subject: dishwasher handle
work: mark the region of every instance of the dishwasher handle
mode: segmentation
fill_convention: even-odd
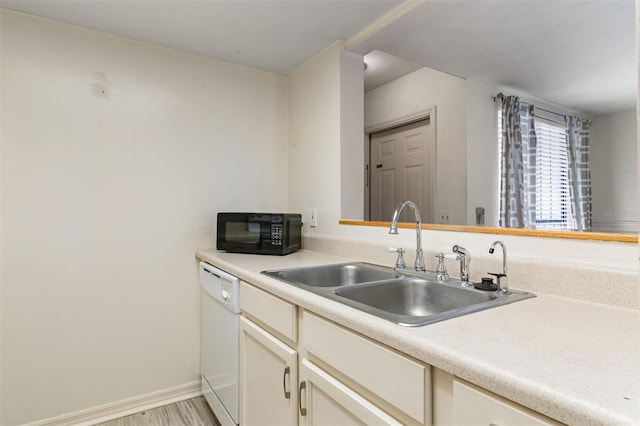
[[[228,273],[209,264],[204,262],[200,262],[200,267],[201,271],[205,271],[217,278],[228,282],[233,283],[239,282],[239,278],[236,277]]]

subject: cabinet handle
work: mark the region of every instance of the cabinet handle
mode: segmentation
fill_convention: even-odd
[[[307,413],[307,409],[302,407],[302,390],[307,388],[306,387],[306,381],[305,383],[304,381],[300,383],[298,396],[299,400],[299,407],[300,415],[305,417]]]
[[[290,367],[288,366],[284,369],[283,380],[283,387],[284,395],[285,399],[290,399],[290,391],[287,391],[286,385],[286,381],[287,377],[290,373]]]

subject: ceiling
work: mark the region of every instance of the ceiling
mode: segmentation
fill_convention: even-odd
[[[373,49],[379,49],[405,59],[454,75],[509,87],[580,112],[594,115],[633,108],[636,103],[638,69],[636,63],[636,23],[635,0],[436,0],[428,1],[357,46],[355,50],[363,54]]]
[[[315,54],[337,40],[346,40],[400,4],[400,0],[141,0],[0,0],[0,5],[5,8],[176,49],[280,74],[286,75]]]
[[[364,54],[374,51],[365,76],[368,89],[410,72],[420,66],[426,66],[464,78],[471,78],[512,88],[578,111],[593,115],[635,107],[637,87],[635,0],[441,0],[413,1],[408,14],[390,14],[395,8],[408,6],[401,0],[92,0],[0,0],[2,7],[284,75],[336,40],[345,40],[351,50]],[[385,25],[380,25],[379,18],[392,17]],[[376,70],[373,62],[383,64],[384,71]],[[403,69],[389,64],[398,60]]]

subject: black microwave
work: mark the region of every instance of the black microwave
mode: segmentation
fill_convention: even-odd
[[[241,253],[279,255],[285,255],[296,251],[301,248],[301,238],[302,218],[301,214],[265,213],[254,213],[220,212],[217,216],[217,249],[230,252]]]

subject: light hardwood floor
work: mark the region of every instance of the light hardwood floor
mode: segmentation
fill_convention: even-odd
[[[95,426],[213,426],[220,425],[203,397],[197,397],[191,399],[164,406],[159,407],[110,421],[94,425]]]

